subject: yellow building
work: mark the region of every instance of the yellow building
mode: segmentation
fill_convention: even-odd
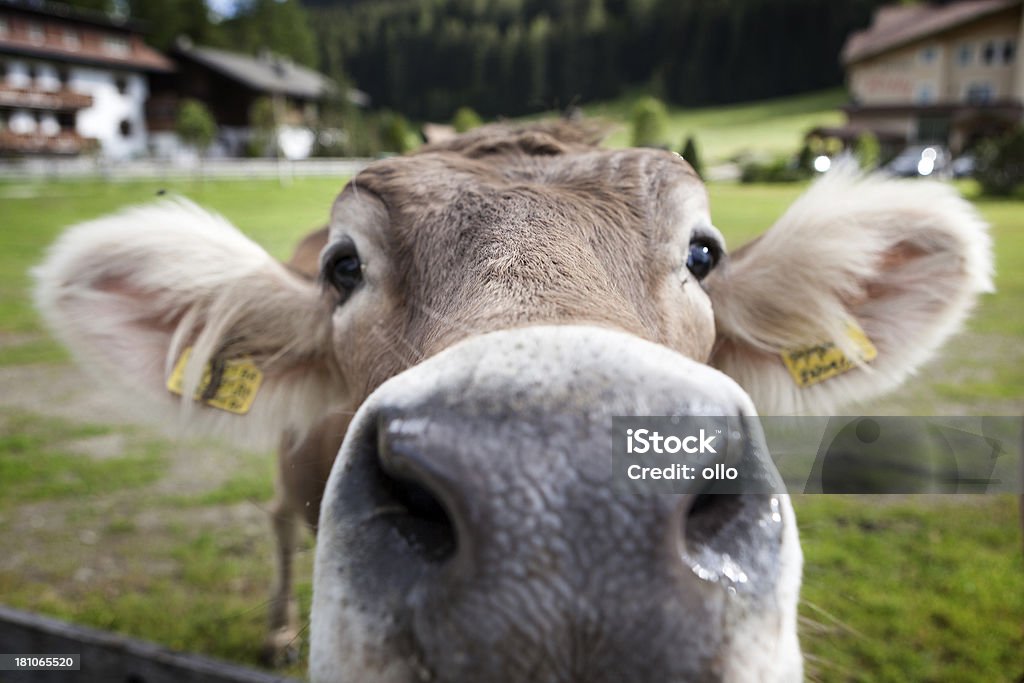
[[[964,0],[955,2],[887,6],[877,11],[869,28],[851,35],[842,52],[852,103],[846,107],[848,125],[843,131],[850,136],[868,130],[891,142],[934,142],[948,145],[956,154],[977,140],[1006,130],[1024,119],[1024,63],[1019,52],[1024,41],[1024,0]]]

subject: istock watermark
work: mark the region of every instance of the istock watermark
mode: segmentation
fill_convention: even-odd
[[[1021,454],[1024,443],[1024,419],[1017,416],[951,417],[885,417],[861,416],[800,417],[683,416],[613,417],[612,457],[614,486],[632,492],[700,493],[1021,493],[1024,489]]]

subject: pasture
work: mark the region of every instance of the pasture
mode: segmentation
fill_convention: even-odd
[[[95,392],[103,388],[72,367],[65,353],[45,335],[30,305],[27,270],[64,226],[126,206],[155,199],[158,190],[180,193],[223,214],[280,258],[301,235],[322,223],[344,179],[303,179],[285,187],[270,181],[225,182],[0,184],[0,548],[0,602],[248,664],[257,664],[271,574],[271,541],[265,509],[272,494],[273,453],[248,453],[231,445],[170,435],[136,425]],[[810,681],[1014,681],[1024,673],[1024,577],[1016,502],[1012,497],[865,497],[801,496],[795,502],[806,559],[801,631]],[[979,208],[993,225],[998,260],[997,294],[986,297],[969,326],[938,359],[893,398],[864,407],[865,412],[895,414],[1023,414],[1024,399],[1024,228],[1021,202],[978,200]],[[710,186],[713,217],[733,248],[768,226],[800,191],[800,186],[741,186],[721,184]],[[307,540],[297,568],[303,615],[309,612],[312,542]],[[301,676],[302,661],[288,671]],[[709,149],[706,159],[727,154]]]
[[[835,89],[775,99],[724,106],[685,108],[669,105],[666,136],[674,150],[680,151],[687,135],[694,135],[705,164],[720,163],[740,154],[754,152],[764,156],[794,154],[805,132],[813,127],[839,125],[845,119],[840,107],[848,102],[849,96],[843,89]],[[631,143],[629,123],[638,95],[629,96],[583,107],[587,114],[620,123],[606,142],[611,146],[627,146]]]

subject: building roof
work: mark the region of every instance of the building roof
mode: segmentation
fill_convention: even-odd
[[[257,57],[215,48],[195,46],[186,40],[179,40],[175,47],[175,56],[190,59],[226,77],[257,91],[313,99],[319,99],[334,91],[336,86],[329,78],[313,70],[297,64],[286,58],[266,52]]]
[[[61,61],[76,64],[86,64],[117,68],[128,71],[170,72],[174,70],[174,65],[162,54],[144,43],[139,32],[140,24],[122,18],[112,17],[104,13],[78,9],[61,3],[19,0],[0,0],[0,14],[26,14],[32,17],[38,17],[41,22],[57,20],[59,24],[86,25],[99,28],[90,29],[102,35],[118,35],[129,41],[130,49],[123,55],[110,53],[101,49],[95,42],[89,40],[83,41],[76,47],[71,47],[61,41],[48,39],[42,42],[34,42],[21,32],[10,31],[0,39],[0,54],[13,54]]]
[[[1021,4],[1022,0],[962,0],[939,5],[926,3],[887,6],[877,9],[870,28],[851,34],[842,50],[842,62],[849,65],[960,26]]]
[[[111,67],[125,71],[174,72],[174,65],[164,55],[146,45],[136,46],[130,55],[125,57],[116,57],[94,50],[71,50],[56,46],[41,46],[7,38],[0,40],[0,54],[12,54],[43,59],[51,59],[67,63]]]

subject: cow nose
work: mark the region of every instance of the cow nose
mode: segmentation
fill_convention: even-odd
[[[724,416],[732,419],[755,414],[749,399],[735,383],[709,367],[628,335],[598,329],[565,327],[515,330],[468,339],[383,384],[362,406],[352,422],[327,487],[319,525],[314,613],[314,663],[364,655],[363,643],[404,643],[416,656],[415,664],[439,680],[537,681],[708,680],[729,644],[721,625],[773,597],[783,569],[792,574],[793,522],[772,494],[730,495],[699,491],[676,495],[648,489],[630,493],[614,487],[613,417],[633,415]],[[676,651],[698,647],[704,654],[694,660],[679,660]],[[744,454],[751,439],[742,429],[734,444]],[[574,653],[568,662],[555,653]]]
[[[388,524],[422,562],[438,565],[458,558],[469,563],[481,537],[495,531],[486,509],[493,500],[509,493],[509,487],[521,487],[520,495],[534,483],[542,490],[542,483],[503,476],[499,485],[493,477],[481,476],[493,452],[483,448],[477,472],[458,455],[458,441],[475,438],[459,415],[453,419],[441,418],[427,406],[414,406],[403,409],[383,408],[367,420],[371,426],[361,434],[358,449],[365,473],[362,482],[372,501],[372,514]],[[748,548],[767,522],[780,522],[779,500],[772,493],[719,493],[710,485],[705,490],[678,496],[673,504],[643,503],[658,509],[653,524],[666,526],[666,552],[693,570],[702,579],[731,586],[747,581],[747,574],[738,562],[752,561]],[[751,448],[757,436],[743,435],[739,445],[746,450]],[[570,490],[568,496],[581,495]]]
[[[576,380],[570,376],[553,382],[551,376],[528,386],[504,386],[502,391],[477,391],[442,383],[418,392],[395,394],[386,390],[357,417],[344,468],[353,472],[343,478],[345,508],[373,520],[391,536],[403,540],[410,561],[436,567],[450,562],[472,570],[495,537],[520,533],[513,524],[546,517],[571,517],[578,506],[588,508],[589,517],[566,522],[582,530],[600,518],[614,474],[608,466],[610,416],[598,420],[599,426],[580,424],[587,411],[628,413],[628,409],[605,406],[617,398],[590,391],[578,406],[568,405],[569,399],[550,401],[550,394],[564,393]],[[706,581],[734,584],[745,580],[746,572],[736,563],[750,555],[743,546],[766,521],[778,521],[778,504],[772,495],[731,495],[699,486],[680,496],[656,495],[665,489],[649,489],[628,502],[634,510],[624,525],[647,527],[658,540],[651,543],[671,562],[681,561]],[[680,402],[658,405],[659,380],[640,367],[633,370],[642,393],[659,410],[714,415],[741,429],[725,443],[731,449],[744,451],[742,471],[767,461],[767,454],[749,454],[759,435],[745,433],[757,420],[741,417],[750,407],[741,391],[706,381],[695,362],[686,374],[672,379],[669,392],[686,397]],[[521,515],[509,521],[500,510],[520,509]]]

